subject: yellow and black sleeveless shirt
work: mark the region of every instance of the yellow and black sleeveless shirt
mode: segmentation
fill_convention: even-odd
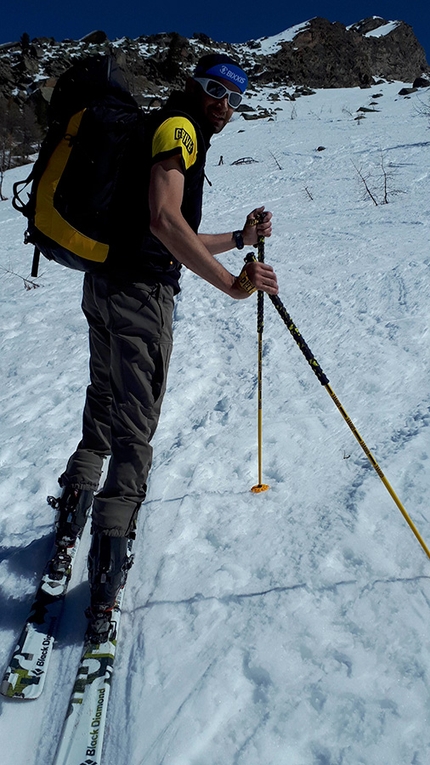
[[[135,282],[148,280],[173,285],[175,292],[179,292],[179,279],[181,266],[159,239],[152,234],[149,227],[150,220],[148,198],[150,172],[154,164],[174,155],[180,156],[184,177],[184,192],[181,211],[188,224],[197,233],[201,219],[205,161],[210,140],[204,136],[197,117],[192,115],[193,105],[184,93],[173,93],[165,107],[151,114],[145,122],[143,133],[133,144],[126,162],[127,168],[120,185],[117,219],[114,223],[115,235],[115,247],[110,258],[110,273],[117,278]]]

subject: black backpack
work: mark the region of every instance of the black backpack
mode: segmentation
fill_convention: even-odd
[[[131,140],[142,133],[144,116],[128,90],[121,71],[113,57],[99,55],[78,61],[60,77],[53,91],[49,112],[49,127],[38,157],[28,178],[14,185],[13,206],[27,217],[29,223],[24,240],[35,245],[32,276],[37,276],[39,253],[63,265],[83,271],[100,272],[107,268],[112,234],[112,221],[115,217],[113,207],[125,152]],[[24,203],[20,197],[25,186],[31,185],[28,202]]]

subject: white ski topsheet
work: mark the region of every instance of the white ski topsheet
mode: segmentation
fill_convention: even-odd
[[[43,691],[59,621],[64,605],[64,596],[67,590],[70,579],[70,570],[59,579],[53,579],[48,570],[42,576],[35,600],[27,617],[28,621],[24,625],[11,656],[1,683],[1,693],[10,698],[26,700],[33,700],[38,698]],[[74,545],[67,550],[70,557],[70,566],[72,566],[81,540],[77,538]],[[47,594],[49,599],[44,599]]]
[[[430,563],[323,388],[319,384],[270,303],[266,301],[263,371],[263,479],[272,488],[256,496],[248,490],[257,482],[256,299],[234,302],[188,272],[175,309],[175,347],[161,422],[154,440],[154,464],[127,587],[104,752],[104,765],[286,765],[426,765],[430,743],[429,715]],[[266,246],[266,260],[277,268],[281,297],[339,397],[425,539],[430,544],[429,481],[430,366],[429,323],[430,129],[421,105],[430,101],[426,90],[407,100],[397,96],[401,83],[360,89],[324,91],[291,103],[267,89],[258,104],[277,110],[273,121],[234,121],[213,141],[208,160],[202,232],[239,229],[249,211],[261,203],[274,212],[274,234]],[[88,363],[86,325],[80,310],[81,275],[42,261],[39,288],[26,291],[19,276],[3,271],[0,279],[1,303],[0,469],[1,473],[0,660],[4,668],[31,601],[51,541],[52,511],[45,502],[79,437]],[[44,696],[32,705],[1,702],[2,765],[39,765],[52,762],[80,655],[88,594],[85,568],[88,534],[84,535]],[[0,205],[0,266],[27,277],[32,253],[22,245],[23,219],[4,201]],[[383,197],[381,162],[388,174],[389,204],[374,206],[357,173],[360,169],[379,202]],[[244,250],[220,258],[234,273],[240,272]],[[12,182],[25,176],[26,168],[9,172],[4,191],[10,196]],[[356,122],[358,107],[376,108]],[[231,165],[242,157],[253,157],[254,164]]]
[[[118,632],[124,591],[120,590],[117,604],[112,615],[112,632],[109,640],[99,645],[86,645],[78,670],[56,755],[54,765],[81,765],[84,761],[89,765],[100,765],[101,761],[109,699],[111,689],[113,666],[116,652]]]

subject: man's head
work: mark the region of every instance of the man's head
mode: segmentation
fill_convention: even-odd
[[[198,62],[192,77],[187,82],[187,92],[192,94],[198,101],[200,109],[209,128],[212,133],[219,133],[230,119],[234,111],[239,106],[248,83],[247,75],[232,58],[224,54],[209,54],[201,58]]]

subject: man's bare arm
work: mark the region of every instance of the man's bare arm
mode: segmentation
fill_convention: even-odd
[[[184,180],[179,157],[175,156],[155,164],[152,169],[149,192],[150,220],[151,232],[162,242],[178,261],[217,288],[236,299],[247,298],[247,293],[240,287],[235,276],[226,269],[216,260],[200,238],[191,228],[185,220],[181,212],[184,186]],[[252,263],[247,266],[248,276],[256,288],[276,295],[278,291],[276,277],[271,266],[259,263]]]

